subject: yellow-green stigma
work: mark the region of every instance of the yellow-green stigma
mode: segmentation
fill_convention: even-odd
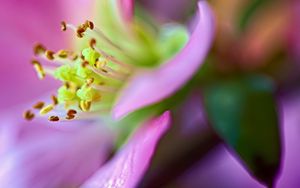
[[[45,104],[45,102],[39,102],[33,106],[33,110],[39,110],[39,114],[42,115],[51,114],[48,118],[51,121],[71,120],[76,119],[85,115],[85,113],[92,113],[110,109],[114,99],[115,94],[122,85],[130,72],[130,66],[120,62],[110,55],[101,50],[97,46],[97,39],[89,36],[88,29],[90,33],[94,28],[94,23],[87,21],[76,28],[73,26],[62,22],[61,28],[64,31],[70,28],[74,30],[79,38],[86,36],[90,40],[86,47],[78,53],[62,50],[55,52],[48,50],[41,44],[36,45],[34,49],[34,53],[40,61],[34,59],[32,63],[40,79],[42,79],[48,75],[62,82],[62,86],[57,91],[57,97],[53,95],[51,104]],[[28,111],[24,115],[25,119],[31,120],[34,116],[33,111]],[[47,60],[51,65],[43,65],[40,62]],[[65,109],[63,114],[55,112],[62,108]],[[100,41],[103,36],[98,36]]]

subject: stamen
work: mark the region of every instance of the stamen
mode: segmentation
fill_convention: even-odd
[[[79,106],[81,110],[85,112],[89,111],[91,106],[91,102],[89,101],[85,101],[81,100]]]
[[[59,121],[59,117],[57,116],[51,116],[47,119],[49,119],[49,121],[55,122]]]
[[[89,86],[94,82],[94,78],[88,78],[86,81],[87,86]]]
[[[76,53],[72,52],[71,51],[70,58],[72,61],[76,61],[78,59],[78,55]]]
[[[51,105],[48,105],[40,110],[40,115],[44,115],[48,113],[54,109],[54,108],[53,104],[49,104]]]
[[[34,54],[36,55],[43,54],[46,50],[46,48],[41,44],[39,43],[35,45],[34,48]]]
[[[32,63],[37,73],[39,78],[42,79],[45,77],[45,73],[43,68],[41,64],[36,60],[32,60]]]
[[[67,58],[68,56],[68,52],[65,50],[61,50],[59,51],[58,51],[57,55],[59,56],[57,57],[63,58]]]
[[[23,117],[27,120],[29,121],[33,119],[35,115],[29,110],[28,110],[24,112]]]
[[[133,69],[133,66],[129,65],[131,64],[126,64],[120,61],[119,61],[112,56],[108,54],[99,48],[94,44],[93,47],[94,50],[100,54],[105,58],[112,62],[113,63],[114,63],[130,70]]]
[[[98,69],[94,67],[90,66],[87,66],[88,69],[93,71],[95,73],[99,75],[100,75],[110,78],[115,79],[120,81],[124,81],[125,78],[121,75],[115,74],[109,74],[109,72],[105,69]]]
[[[62,31],[66,31],[67,29],[66,23],[67,22],[63,21],[61,23],[61,29]]]
[[[42,109],[44,106],[44,102],[37,102],[34,106],[33,104],[33,108],[38,109]]]
[[[67,115],[73,115],[77,114],[77,111],[73,109],[69,109],[71,110],[68,110]]]
[[[76,28],[76,27],[71,24],[66,24],[66,28],[70,28],[71,29],[76,33],[79,38],[82,38],[84,35],[85,34],[91,38],[92,34],[94,33],[95,35],[100,37],[105,42],[112,47],[113,47],[118,50],[123,52],[123,50],[117,45],[110,40],[100,29],[96,28],[94,28],[94,24],[91,25],[91,23],[93,22],[87,21],[90,22],[90,25],[83,24]],[[87,28],[89,28],[92,30],[87,30]]]
[[[94,28],[94,23],[88,20],[85,22],[85,25],[91,29],[92,31]]]
[[[53,59],[54,61],[54,52],[49,50],[48,49],[45,53],[45,55],[47,58],[47,59],[52,61]]]
[[[75,115],[67,115],[66,118],[67,120],[71,120],[75,118]]]
[[[109,86],[105,86],[96,84],[91,84],[91,87],[99,91],[107,92],[112,93],[116,93],[118,90],[118,88],[113,87]]]
[[[53,102],[53,105],[57,105],[58,104],[58,100],[56,96],[54,95],[52,95],[51,98]]]

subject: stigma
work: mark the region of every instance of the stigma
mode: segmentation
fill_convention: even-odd
[[[35,56],[32,60],[31,63],[37,74],[38,78],[42,80],[46,77],[49,76],[61,82],[61,85],[55,94],[50,96],[48,101],[40,101],[33,105],[31,109],[26,111],[23,116],[27,120],[31,120],[37,116],[48,116],[48,120],[52,122],[76,120],[99,115],[101,113],[109,111],[118,91],[126,81],[132,71],[131,65],[124,63],[109,53],[112,49],[121,51],[121,48],[110,40],[100,29],[95,26],[93,22],[88,21],[76,27],[63,21],[61,24],[61,30],[65,31],[69,29],[73,30],[79,40],[84,38],[87,43],[85,48],[77,52],[65,49],[55,51],[48,49],[42,44],[35,45],[33,51]],[[97,43],[106,43],[107,49],[102,49]]]

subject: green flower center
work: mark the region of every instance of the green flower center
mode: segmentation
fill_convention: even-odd
[[[41,115],[48,114],[57,108],[60,109],[62,105],[65,110],[65,114],[54,114],[48,117],[50,121],[77,119],[87,113],[100,114],[97,112],[104,111],[109,112],[119,91],[133,73],[140,69],[149,69],[157,66],[170,58],[180,50],[186,42],[188,38],[186,30],[181,27],[168,26],[163,28],[160,33],[156,34],[148,30],[141,24],[137,24],[133,25],[130,33],[118,43],[110,38],[89,20],[77,27],[62,22],[62,30],[73,29],[79,38],[83,38],[84,44],[79,53],[63,50],[56,52],[48,50],[41,44],[37,45],[34,49],[35,55],[42,60],[47,60],[51,62],[50,66],[43,65],[35,58],[32,63],[40,79],[43,79],[47,74],[62,82],[62,86],[57,91],[57,97],[52,97],[53,103],[45,106],[39,102],[34,108],[40,110]],[[33,115],[32,111],[26,111],[25,118],[31,120]]]

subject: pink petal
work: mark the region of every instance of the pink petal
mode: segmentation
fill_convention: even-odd
[[[134,1],[132,0],[120,0],[120,4],[121,8],[120,9],[122,10],[124,18],[126,19],[124,20],[130,21],[132,20],[134,12]]]
[[[115,117],[119,118],[135,110],[160,101],[165,98],[171,95],[190,79],[202,64],[210,48],[214,33],[214,21],[213,14],[208,4],[204,1],[199,1],[199,20],[194,32],[191,37],[191,39],[181,52],[168,62],[157,69],[145,72],[140,72],[132,78],[132,79],[124,90],[117,103],[113,111]]]
[[[149,165],[150,160],[155,148],[157,143],[160,138],[168,128],[170,121],[170,113],[166,111],[163,115],[149,122],[137,132],[129,142],[110,162],[105,165],[92,177],[81,187],[88,188],[127,188],[131,188],[135,187],[141,177]]]
[[[1,125],[0,140],[9,145],[4,148],[0,146],[0,187],[20,187],[24,188],[57,187],[77,187],[95,172],[104,161],[108,152],[108,148],[110,141],[110,137],[107,131],[102,128],[98,125],[75,125],[69,128],[59,129],[48,126],[44,126],[38,121],[29,122],[21,121],[16,121],[12,119],[2,121]],[[1,137],[4,129],[7,137]]]

